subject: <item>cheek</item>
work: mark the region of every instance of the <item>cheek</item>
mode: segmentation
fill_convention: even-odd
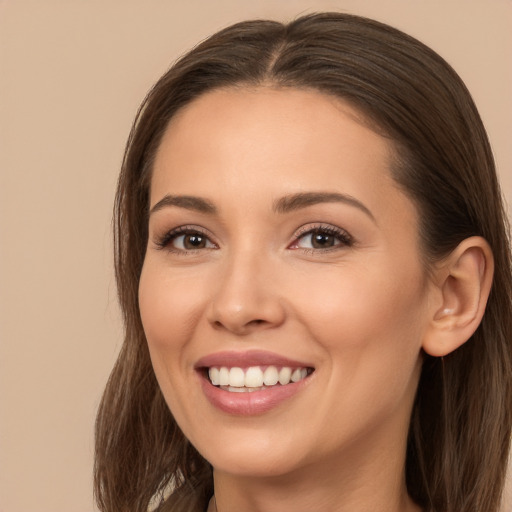
[[[162,355],[169,352],[181,351],[192,336],[204,308],[205,294],[201,280],[191,280],[176,273],[171,273],[154,264],[150,261],[144,264],[139,286],[139,303],[141,318],[149,347],[155,365],[154,355],[158,353]],[[174,358],[170,360],[178,360]]]
[[[166,268],[149,260],[144,264],[139,286],[139,307],[143,326],[155,375],[169,408],[178,424],[186,426],[191,420],[190,413],[190,401],[196,401],[182,376],[193,374],[193,363],[187,355],[187,348],[193,338],[200,318],[203,313],[205,300],[205,291],[201,280],[191,280],[175,272],[171,274]]]
[[[338,275],[338,282],[334,274],[325,282],[322,293],[319,286],[302,295],[303,315],[308,315],[310,332],[313,338],[324,350],[328,371],[325,393],[326,398],[322,405],[322,410],[332,421],[332,425],[346,425],[347,414],[354,414],[353,420],[361,429],[384,424],[400,410],[397,417],[408,418],[417,386],[421,365],[421,346],[424,304],[419,279],[415,283],[414,274],[409,276],[409,280],[391,279],[382,273],[366,272],[362,274],[351,273],[351,277]]]
[[[387,272],[376,267],[357,271],[341,268],[324,276],[317,275],[315,281],[294,292],[301,317],[308,326],[312,336],[323,347],[332,367],[333,374],[352,383],[371,376],[366,382],[378,386],[382,379],[401,385],[410,378],[420,355],[425,317],[425,297],[422,274],[416,271],[401,271]]]
[[[389,274],[368,269],[364,272],[356,272],[342,269],[338,272],[330,272],[325,275],[318,275],[304,286],[294,292],[295,297],[299,297],[305,311],[310,317],[312,322],[322,330],[334,332],[337,338],[346,336],[350,340],[354,335],[377,331],[383,333],[390,329],[399,331],[414,326],[422,313],[424,300],[421,281],[412,273],[407,273],[407,277],[401,277],[397,272]],[[357,344],[366,341],[356,336],[359,340]]]

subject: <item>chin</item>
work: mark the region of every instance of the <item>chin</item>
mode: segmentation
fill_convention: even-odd
[[[276,457],[272,457],[272,460],[269,460],[267,454],[259,454],[258,458],[254,457],[243,460],[239,457],[230,458],[223,456],[216,465],[216,461],[210,462],[216,471],[241,477],[256,478],[273,478],[280,477],[293,472],[296,468],[286,457],[282,457],[281,460],[276,460]]]
[[[247,477],[275,477],[284,475],[291,472],[299,466],[301,458],[296,450],[277,449],[277,447],[268,442],[255,440],[247,443],[247,437],[241,442],[219,443],[211,444],[204,450],[199,450],[216,471]]]

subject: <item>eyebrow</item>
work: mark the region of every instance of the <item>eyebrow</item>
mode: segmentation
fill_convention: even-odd
[[[283,197],[274,202],[273,209],[278,213],[286,213],[311,206],[322,203],[343,203],[357,208],[363,212],[372,220],[376,222],[375,218],[371,211],[361,202],[352,196],[345,194],[329,192],[308,192],[304,193],[299,193]]]
[[[370,210],[361,202],[352,196],[345,194],[329,192],[304,192],[285,196],[274,201],[273,210],[277,213],[284,214],[318,204],[325,203],[343,203],[357,208],[367,215],[370,219],[376,222],[375,218]],[[215,214],[219,211],[212,203],[201,197],[185,195],[181,196],[167,194],[151,208],[150,215],[166,207],[170,207],[174,206],[207,214]]]
[[[200,197],[184,195],[184,196],[171,195],[167,194],[151,208],[150,215],[166,207],[173,206],[208,214],[213,214],[217,213],[217,208],[210,202]]]

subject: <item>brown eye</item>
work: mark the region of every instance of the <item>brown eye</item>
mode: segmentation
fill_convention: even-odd
[[[311,247],[319,249],[333,247],[339,243],[333,235],[320,232],[310,234],[311,240]]]
[[[210,239],[208,236],[198,231],[188,229],[185,231],[181,230],[178,232],[172,232],[166,235],[163,239],[158,242],[158,245],[162,248],[166,247],[171,250],[177,252],[182,252],[206,249],[212,249],[217,247]]]
[[[290,248],[295,249],[326,250],[351,246],[353,242],[352,237],[346,232],[338,228],[325,226],[312,229],[299,236],[294,244]]]
[[[189,250],[205,248],[206,246],[207,238],[200,234],[188,234],[177,238],[175,242],[181,238],[183,239],[182,244],[184,249]]]

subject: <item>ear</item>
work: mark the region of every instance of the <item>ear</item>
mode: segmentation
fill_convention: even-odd
[[[491,288],[494,270],[494,262],[491,248],[484,238],[475,236],[464,240],[434,271],[434,278],[435,298],[432,302],[428,326],[426,330],[422,345],[425,352],[433,356],[439,357],[449,354],[467,341],[473,334],[481,322]]]

